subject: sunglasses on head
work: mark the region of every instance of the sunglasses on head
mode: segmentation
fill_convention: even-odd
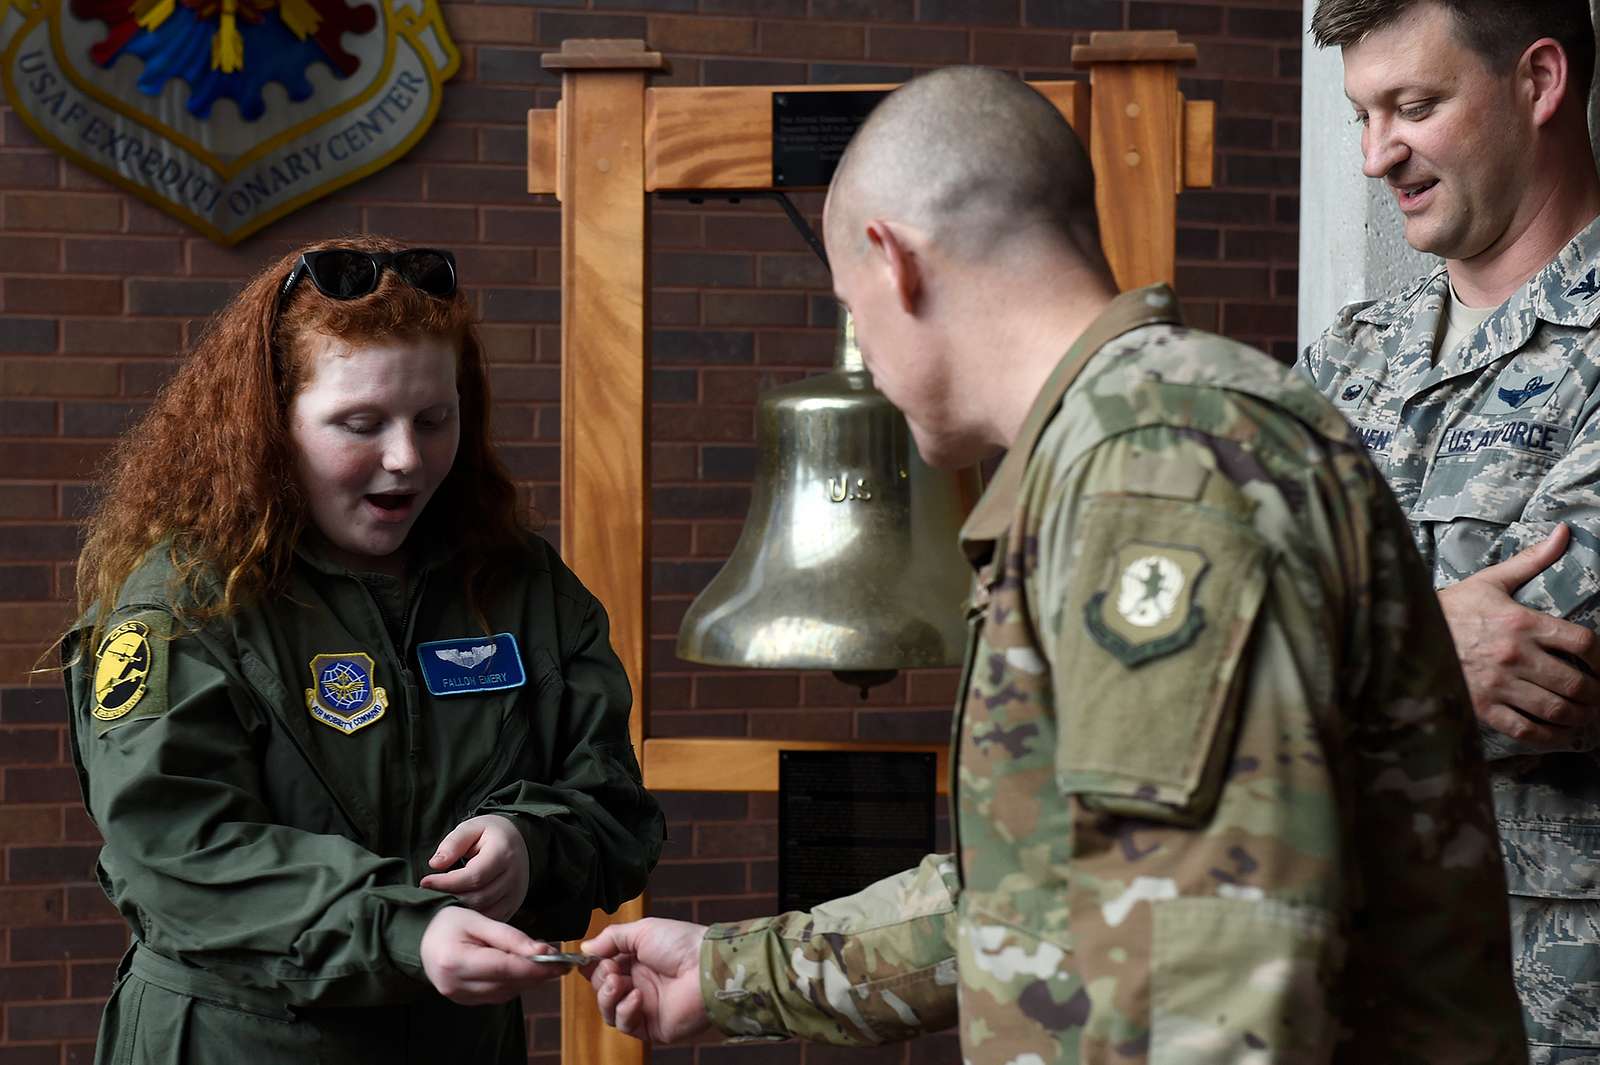
[[[395,252],[371,252],[349,248],[332,247],[302,253],[281,287],[278,301],[280,308],[302,278],[307,276],[323,295],[336,300],[356,300],[376,291],[384,268],[392,270],[399,278],[429,296],[447,300],[455,294],[457,286],[455,258],[450,252],[428,248],[406,249]]]

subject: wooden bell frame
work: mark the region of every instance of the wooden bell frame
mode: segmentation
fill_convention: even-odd
[[[946,788],[945,746],[889,743],[650,737],[645,699],[649,606],[649,243],[647,194],[656,191],[772,190],[772,94],[894,88],[890,85],[805,85],[730,87],[648,87],[648,77],[668,64],[640,40],[567,40],[560,51],[543,56],[543,67],[562,72],[562,95],[555,110],[530,110],[528,117],[528,192],[556,194],[561,203],[562,368],[561,505],[564,559],[610,612],[613,641],[636,697],[629,730],[649,788],[658,791],[776,791],[779,749],[924,750],[938,754],[940,791]],[[1195,60],[1196,50],[1171,32],[1097,33],[1072,51],[1073,63],[1090,69],[1089,82],[1032,82],[1087,142],[1095,171],[1103,247],[1120,286],[1125,289],[1174,278],[1177,193],[1213,184],[1214,103],[1185,100],[1177,89],[1177,66]],[[562,1065],[628,1065],[645,1060],[643,1045],[606,1027],[581,976],[562,981]],[[645,915],[643,897],[625,904],[613,918],[596,911],[589,933]]]

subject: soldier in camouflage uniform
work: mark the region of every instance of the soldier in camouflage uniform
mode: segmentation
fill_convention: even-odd
[[[1159,285],[1116,295],[1099,250],[1088,161],[1061,116],[1021,82],[991,70],[952,67],[909,83],[880,106],[852,144],[831,189],[825,225],[838,295],[850,306],[874,382],[905,411],[920,451],[936,465],[961,465],[1005,445],[1010,451],[962,533],[976,572],[972,635],[953,737],[956,852],[805,913],[710,927],[654,919],[608,929],[584,948],[607,958],[591,973],[604,1017],[629,1034],[671,1041],[712,1023],[729,1035],[872,1045],[958,1024],[964,1060],[972,1064],[1305,1062],[1521,1063],[1524,1058],[1490,804],[1464,685],[1404,520],[1348,425],[1308,385],[1258,352],[1182,326],[1172,290]]]
[[[1444,257],[1445,264],[1395,296],[1351,305],[1304,354],[1298,366],[1353,424],[1408,515],[1459,650],[1484,732],[1510,892],[1515,967],[1534,1062],[1600,1064],[1600,771],[1596,751],[1596,682],[1581,667],[1600,665],[1592,632],[1600,618],[1600,423],[1600,192],[1584,114],[1595,50],[1587,5],[1582,0],[1384,4],[1363,0],[1321,0],[1313,23],[1320,45],[1344,47],[1346,91],[1364,125],[1365,172],[1394,190],[1412,246]]]

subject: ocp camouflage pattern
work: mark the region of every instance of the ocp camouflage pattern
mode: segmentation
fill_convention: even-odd
[[[958,1020],[964,1060],[972,1065],[1071,1063],[1513,1063],[1527,1060],[1510,970],[1503,876],[1468,698],[1426,572],[1410,549],[1404,520],[1350,429],[1312,389],[1260,354],[1177,324],[1175,297],[1162,286],[1121,295],[1062,363],[1095,352],[1075,385],[1056,372],[962,535],[977,570],[964,694],[953,726],[954,870],[936,857],[833,908],[711,928],[701,958],[708,1013],[724,1031],[870,1045]]]
[[[1454,350],[1433,356],[1449,282],[1443,267],[1393,298],[1350,305],[1303,355],[1297,367],[1351,420],[1410,519],[1414,540],[1440,589],[1538,542],[1564,521],[1573,535],[1563,558],[1514,595],[1524,605],[1594,628],[1600,623],[1600,357],[1600,225],[1597,219]],[[1600,731],[1573,730],[1565,750],[1540,755],[1497,733],[1484,733],[1511,898],[1515,967],[1535,1063],[1600,1061]]]

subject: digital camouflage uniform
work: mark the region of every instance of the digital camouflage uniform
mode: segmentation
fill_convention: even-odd
[[[1396,297],[1346,307],[1330,330],[1306,351],[1298,366],[1353,424],[1409,517],[1415,541],[1439,589],[1544,539],[1562,521],[1571,528],[1571,542],[1561,560],[1515,593],[1518,603],[1591,627],[1600,623],[1600,392],[1600,226],[1597,219],[1454,350],[1434,359],[1434,338],[1449,282],[1443,267]],[[1600,765],[1593,731],[1573,732],[1568,751],[1539,755],[1487,730],[1484,735],[1511,897],[1515,967],[1534,1063],[1600,1063]]]
[[[99,882],[134,931],[101,1025],[97,1063],[300,1063],[525,1062],[520,1002],[470,1008],[449,1002],[429,985],[420,963],[420,940],[429,921],[454,898],[416,886],[442,837],[478,813],[506,815],[522,831],[530,857],[529,890],[512,923],[539,938],[554,940],[583,934],[593,907],[614,908],[641,890],[664,837],[656,802],[642,789],[627,729],[629,683],[610,646],[603,608],[541,540],[484,606],[489,637],[464,596],[462,564],[442,551],[409,580],[356,574],[302,550],[283,594],[195,631],[174,620],[170,565],[164,546],[125,583],[97,647],[86,647],[83,623],[66,640],[66,675],[76,765],[89,812],[106,839],[98,865]],[[467,637],[434,659],[442,683],[488,684],[460,695],[433,696],[421,667],[431,641]]]
[[[807,913],[711,927],[702,950],[702,993],[713,1022],[732,1035],[792,1034],[835,1043],[876,1043],[958,1023],[964,1059],[970,1065],[1308,1063],[1511,1063],[1524,1061],[1491,811],[1467,695],[1425,572],[1407,543],[1404,520],[1345,422],[1303,382],[1255,351],[1178,325],[1172,292],[1158,286],[1123,294],[1090,328],[1046,385],[962,537],[978,569],[968,664],[952,740],[956,852]]]

